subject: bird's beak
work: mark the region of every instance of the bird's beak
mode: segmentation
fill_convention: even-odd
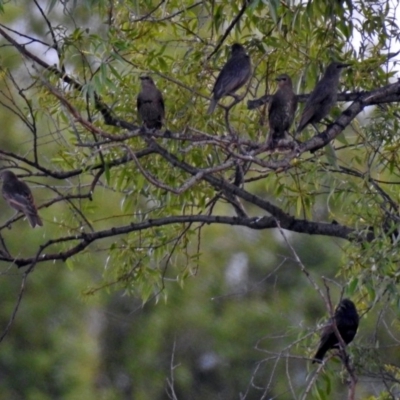
[[[343,63],[338,66],[341,68],[345,68],[350,66],[352,65],[347,63]]]

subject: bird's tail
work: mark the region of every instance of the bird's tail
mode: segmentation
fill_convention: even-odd
[[[43,226],[43,223],[41,219],[37,213],[33,214],[34,213],[27,213],[26,216],[32,228],[33,228],[37,225],[39,226]]]
[[[147,129],[155,129],[160,130],[162,128],[162,124],[161,120],[150,120],[152,121],[148,121],[144,124]]]
[[[218,102],[217,100],[213,98],[210,103],[208,110],[207,109],[207,114],[209,115],[213,113],[216,107]]]
[[[266,148],[269,150],[273,150],[276,146],[276,144],[274,138],[274,132],[272,131],[270,131],[268,135],[268,137],[266,141]]]
[[[322,361],[325,355],[326,351],[324,347],[320,347],[322,348],[319,348],[316,354],[314,355],[312,363],[314,363],[313,364],[317,362],[318,363],[322,363]]]
[[[301,121],[297,128],[295,132],[294,136],[296,139],[305,127],[305,125],[301,124]]]

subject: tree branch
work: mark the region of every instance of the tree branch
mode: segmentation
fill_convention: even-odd
[[[215,224],[220,224],[236,226],[242,226],[257,230],[261,230],[273,228],[278,228],[277,221],[274,217],[257,217],[247,218],[220,216],[192,215],[185,216],[174,216],[156,219],[150,219],[146,221],[127,225],[100,231],[69,236],[51,240],[40,246],[40,256],[31,258],[15,258],[0,254],[0,261],[11,262],[19,267],[23,267],[34,263],[59,260],[65,261],[83,250],[95,241],[107,238],[142,230],[174,224],[196,223]],[[355,230],[342,225],[316,222],[292,218],[290,220],[280,221],[280,227],[287,230],[314,235],[321,235],[341,238],[351,240]],[[63,252],[47,253],[43,253],[45,249],[54,245],[74,241],[79,241],[78,244]]]

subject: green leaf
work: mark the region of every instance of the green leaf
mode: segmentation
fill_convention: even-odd
[[[329,142],[325,147],[325,153],[328,163],[337,169],[339,169],[339,167],[337,161],[337,156],[334,148],[331,142]]]

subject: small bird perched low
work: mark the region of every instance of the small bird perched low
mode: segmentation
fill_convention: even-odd
[[[288,130],[293,122],[296,109],[297,109],[297,98],[293,90],[291,78],[286,74],[277,76],[276,81],[278,81],[278,89],[273,96],[269,104],[269,136],[267,142],[269,148],[273,148],[278,144],[279,140],[287,138]]]
[[[333,321],[335,321],[337,329],[346,345],[352,341],[356,335],[359,323],[359,316],[356,308],[353,302],[349,299],[343,299],[336,308],[334,316],[324,328],[322,332],[319,346],[314,358],[313,363],[317,362],[321,363],[328,350],[333,349],[339,349],[339,340],[334,330]]]
[[[160,91],[156,86],[153,81],[151,77],[147,76],[140,77],[142,87],[140,92],[137,98],[137,109],[144,126],[149,129],[161,129],[163,122],[165,114],[165,109],[164,104],[163,97]]]
[[[207,114],[212,114],[216,107],[219,100],[224,96],[231,95],[231,96],[247,82],[251,75],[251,63],[249,55],[247,55],[243,46],[237,43],[236,43],[231,46],[231,55],[219,74],[216,81],[212,92],[213,96]]]
[[[303,110],[296,134],[300,133],[308,124],[312,124],[316,129],[315,124],[327,116],[331,109],[336,103],[340,76],[342,69],[351,65],[338,62],[332,62],[327,68],[323,76],[319,81],[310,95]]]
[[[38,214],[31,191],[26,183],[18,179],[12,171],[6,170],[0,172],[0,177],[3,181],[2,194],[4,198],[11,207],[25,215],[29,221],[29,222],[33,229],[36,225],[43,226],[42,221]]]

